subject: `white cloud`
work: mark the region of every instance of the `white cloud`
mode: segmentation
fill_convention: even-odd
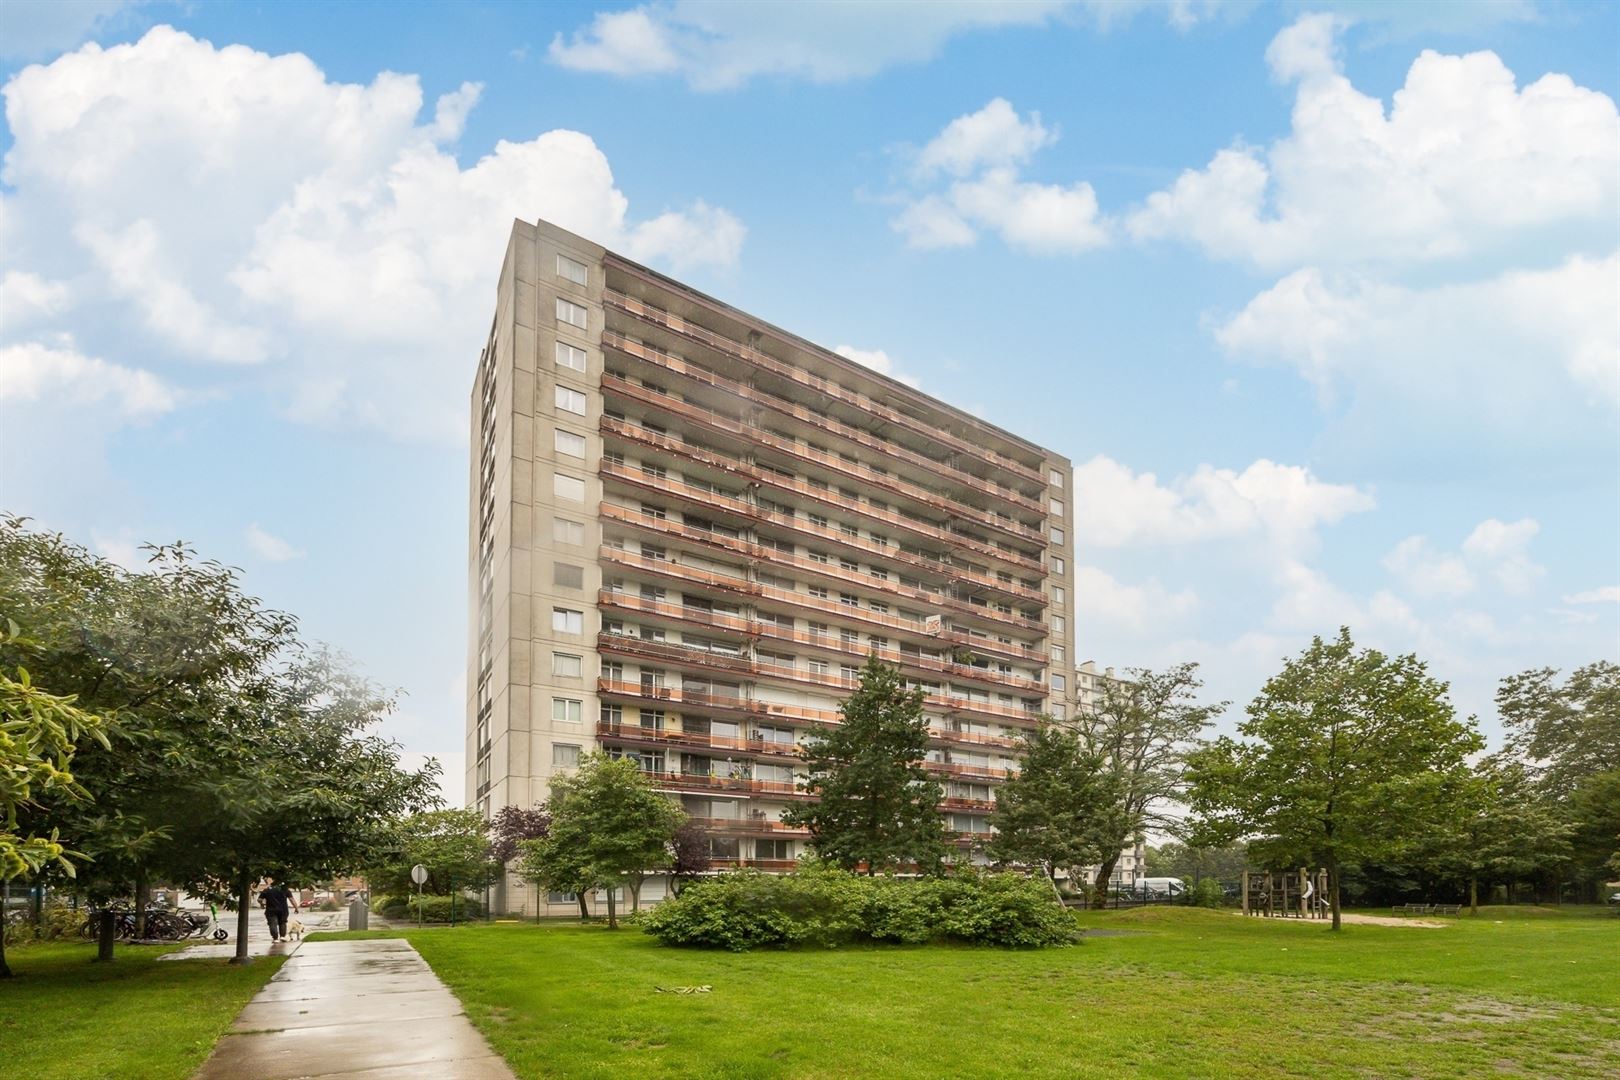
[[[624,77],[679,75],[695,89],[709,91],[735,88],[759,76],[833,83],[869,76],[889,66],[931,59],[953,36],[979,29],[1041,25],[1067,5],[1059,0],[1033,0],[1018,4],[968,0],[923,4],[887,0],[858,4],[825,4],[794,0],[766,4],[729,3],[722,0],[681,0],[648,4],[622,11],[597,13],[587,27],[554,37],[548,52],[552,61],[566,68]]]
[[[1076,611],[1081,623],[1101,622],[1108,628],[1139,632],[1150,628],[1159,633],[1197,608],[1198,600],[1194,590],[1171,591],[1153,578],[1141,585],[1129,585],[1118,581],[1100,568],[1082,565],[1075,568],[1075,592],[1081,606]]]
[[[303,550],[295,547],[289,542],[266,531],[255,521],[250,524],[244,532],[244,538],[253,552],[263,559],[270,562],[284,562],[299,558],[306,554]]]
[[[1038,112],[1031,112],[1027,120],[1021,118],[1006,99],[997,97],[977,112],[963,115],[952,121],[919,152],[917,165],[924,173],[942,170],[958,176],[966,175],[983,166],[1004,166],[1022,164],[1036,151],[1056,140],[1057,134],[1043,126]]]
[[[119,529],[115,535],[92,531],[90,546],[98,555],[129,571],[144,572],[152,569],[149,553],[143,550],[131,529]]]
[[[1449,259],[1497,249],[1553,225],[1589,224],[1611,237],[1620,197],[1620,115],[1609,96],[1577,85],[1567,75],[1548,74],[1520,90],[1502,60],[1488,51],[1453,57],[1425,50],[1412,64],[1387,113],[1381,100],[1358,91],[1341,72],[1334,52],[1342,20],[1330,14],[1306,15],[1276,36],[1266,56],[1277,79],[1298,84],[1291,133],[1264,150],[1240,144],[1218,153],[1204,170],[1189,170],[1127,218],[1127,227],[1138,239],[1187,239],[1215,257],[1247,260],[1267,266],[1383,260]]]
[[[0,56],[9,59],[36,59],[74,46],[97,31],[120,13],[134,6],[131,0],[6,0],[3,19],[4,32],[0,34]]]
[[[1569,604],[1620,604],[1620,586],[1604,586],[1595,589],[1587,590],[1564,596],[1563,602]]]
[[[920,386],[917,379],[899,371],[893,359],[883,350],[863,350],[847,345],[838,345],[833,351],[839,355],[912,387]]]
[[[133,369],[82,354],[69,347],[55,348],[35,342],[0,347],[0,402],[33,403],[55,400],[74,406],[108,403],[119,417],[130,420],[144,420],[172,410],[178,402],[178,393],[151,372]]]
[[[1463,558],[1454,553],[1435,550],[1424,536],[1411,536],[1401,541],[1383,560],[1383,565],[1409,589],[1419,594],[1455,597],[1467,594],[1475,588],[1474,578]]]
[[[1508,593],[1526,594],[1545,573],[1545,569],[1531,560],[1528,551],[1530,543],[1540,530],[1540,524],[1533,519],[1525,518],[1511,524],[1492,518],[1480,523],[1462,544],[1463,555],[1481,567]]]
[[[917,154],[915,176],[924,183],[942,173],[953,177],[946,190],[916,193],[902,197],[904,207],[891,224],[912,247],[924,250],[972,245],[981,229],[997,233],[1008,246],[1040,255],[1075,254],[1109,243],[1109,228],[1101,216],[1094,188],[1084,181],[1066,185],[1036,183],[1022,179],[1019,169],[1035,151],[1056,141],[1057,134],[1043,125],[1037,112],[1022,120],[1008,101],[998,97],[978,111],[955,118]]]
[[[1172,485],[1161,485],[1154,473],[1139,473],[1101,454],[1074,469],[1076,502],[1087,511],[1076,519],[1081,544],[1107,548],[1141,544],[1185,544],[1259,534],[1284,551],[1307,547],[1321,526],[1335,523],[1351,514],[1373,509],[1373,495],[1354,486],[1323,482],[1303,466],[1288,466],[1260,458],[1239,473],[1205,464]]]
[[[66,283],[48,280],[35,273],[13,270],[5,273],[0,282],[0,334],[10,338],[20,328],[61,313],[67,309],[71,297]]]
[[[521,142],[501,141],[466,168],[452,148],[480,91],[471,83],[440,97],[427,120],[417,78],[385,72],[366,85],[332,82],[303,54],[273,56],[241,46],[220,48],[162,26],[132,44],[103,49],[94,45],[16,74],[3,90],[13,143],[5,159],[5,273],[74,282],[75,332],[115,363],[118,351],[257,366],[274,400],[289,415],[323,423],[369,426],[400,438],[464,439],[465,368],[444,358],[465,355],[488,329],[494,276],[514,218],[545,218],[638,259],[677,269],[734,264],[746,232],[735,216],[702,202],[635,220],[603,154],[588,134],[558,129]]]

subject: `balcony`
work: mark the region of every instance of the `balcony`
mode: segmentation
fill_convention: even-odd
[[[980,494],[989,495],[1038,516],[1048,511],[1040,500],[959,469],[736,380],[732,380],[611,331],[603,331],[602,344],[638,362],[670,372],[739,399],[746,400],[855,443],[888,459],[902,460],[933,475],[948,478]],[[974,519],[996,518],[993,512],[955,500],[904,479],[786,440],[729,416],[692,406],[703,414],[702,421],[712,427],[887,488],[953,514]],[[1039,530],[1008,519],[1017,535],[1035,538]]]
[[[607,722],[599,722],[596,731],[599,741],[673,748],[718,750],[797,760],[800,756],[796,744],[787,744],[756,739],[725,737],[702,733],[643,727],[639,725]]]
[[[764,639],[811,646],[862,661],[871,655],[905,670],[926,672],[1044,696],[1045,686],[1041,680],[991,671],[971,665],[933,658],[902,650],[864,646],[828,634],[792,629],[730,613],[718,612],[694,606],[650,599],[622,591],[604,589],[599,591],[598,602],[605,607],[735,632],[753,639]]]
[[[961,631],[943,629],[937,634],[930,632],[924,623],[824,598],[687,566],[675,561],[655,558],[605,545],[599,548],[599,558],[603,563],[625,567],[674,582],[699,584],[738,595],[769,601],[849,622],[857,622],[924,638],[951,641],[979,651],[1045,665],[1048,660],[1042,650],[1024,645],[974,638]],[[1046,696],[1045,686],[1028,690]],[[978,672],[972,665],[950,665]]]
[[[826,570],[827,565],[738,537],[733,537],[604,502],[598,509],[603,518],[664,535],[713,546],[740,556],[804,568],[814,565]],[[966,583],[1042,606],[1049,602],[1044,592],[977,573],[840,532],[804,525],[795,529],[870,556],[897,561],[929,574],[948,577],[954,584]],[[985,614],[985,608],[932,590],[911,588],[891,582],[887,587],[896,594],[932,604],[946,604],[977,615]],[[750,518],[769,518],[774,522],[781,518],[739,500],[726,500],[751,509]],[[631,483],[646,484],[654,478],[630,469]],[[987,617],[1022,618],[990,609]],[[869,574],[861,576],[878,589],[880,580]],[[609,464],[616,477],[628,467]],[[710,493],[694,492],[691,498]]]
[[[757,349],[719,334],[615,290],[605,290],[603,298],[605,307],[621,311],[644,322],[659,326],[682,339],[698,343],[729,357],[770,372],[822,396],[841,401],[865,414],[879,417],[963,455],[1000,469],[1024,480],[1045,486],[1046,478],[1037,466],[1031,466],[944,430],[941,426],[884,405],[866,396],[779,360]]]
[[[694,793],[724,792],[731,793],[766,794],[781,798],[790,798],[798,800],[810,800],[815,797],[798,791],[795,783],[725,777],[696,773],[679,773],[644,770],[644,774],[655,787],[661,790]]]
[[[716,653],[675,643],[656,641],[605,632],[598,634],[597,647],[601,651],[668,664],[678,664],[705,670],[718,670],[735,675],[748,675],[818,688],[851,691],[859,684],[856,677],[830,672],[815,672],[755,659]],[[924,694],[924,707],[950,714],[969,713],[1029,724],[1038,722],[1041,714],[1024,708],[939,694]]]
[[[711,858],[711,865],[718,869],[739,869],[748,868],[774,872],[789,872],[797,868],[798,864],[797,860],[764,859],[750,859],[723,857]]]
[[[828,487],[818,487],[806,481],[756,467],[696,445],[650,431],[642,426],[602,415],[598,429],[648,448],[711,468],[754,487],[767,487],[832,507],[939,544],[971,551],[978,557],[994,560],[1025,572],[1044,574],[1044,566],[1038,557],[1003,549],[940,526],[848,497]],[[703,410],[606,374],[601,382],[604,392],[617,392],[638,400],[646,400],[681,416]],[[1043,533],[1033,543],[1046,544]]]
[[[692,822],[711,831],[729,835],[763,836],[789,838],[807,838],[811,835],[807,828],[790,826],[778,821],[762,818],[718,818],[692,817]]]

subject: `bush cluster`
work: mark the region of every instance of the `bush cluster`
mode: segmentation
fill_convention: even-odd
[[[44,905],[39,926],[34,923],[31,908],[14,908],[4,923],[5,945],[10,948],[38,940],[78,939],[86,918],[86,912],[60,902],[51,902]]]
[[[1188,894],[1188,900],[1191,905],[1207,908],[1216,909],[1225,906],[1226,901],[1224,892],[1220,884],[1213,879],[1205,878],[1197,881]]]
[[[678,896],[664,901],[638,919],[642,928],[665,944],[742,951],[759,947],[828,946],[857,942],[922,943],[945,940],[1011,947],[1036,947],[1074,943],[1079,934],[1073,916],[1056,904],[1048,883],[1014,874],[967,873],[947,878],[904,879],[859,876],[841,871],[811,867],[781,877],[747,869],[689,886]]]
[[[415,922],[418,918],[418,898],[413,895],[409,897],[374,897],[372,909],[385,918]],[[421,921],[432,923],[439,922],[447,923],[451,921],[451,897],[447,895],[428,895],[421,896]],[[477,900],[456,896],[454,904],[456,922],[482,917],[482,906]]]

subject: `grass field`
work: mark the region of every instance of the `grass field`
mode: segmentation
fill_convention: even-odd
[[[406,935],[465,1003],[468,1013],[522,1077],[1231,1077],[1614,1077],[1620,1067],[1620,919],[1589,913],[1541,916],[1500,908],[1440,929],[1351,925],[1334,938],[1319,924],[1250,919],[1210,911],[1162,910],[1086,914],[1085,925],[1120,935],[1091,938],[1077,948],[1026,952],[940,947],[722,954],[663,948],[637,931],[563,925],[495,925]],[[658,993],[656,987],[711,985],[708,994]]]
[[[0,981],[0,1076],[45,1080],[184,1080],[195,1071],[247,1001],[279,968],[282,958],[264,958],[244,968],[217,961],[156,962],[158,955],[178,947],[118,947],[114,964],[92,964],[93,943],[37,943],[6,952],[16,977]]]

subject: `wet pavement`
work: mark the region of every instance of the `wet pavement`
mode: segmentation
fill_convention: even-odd
[[[514,1080],[513,1074],[466,1017],[459,1003],[410,944],[398,938],[294,943],[292,956],[243,1011],[193,1080],[297,1080],[301,1078],[331,1078],[335,1080],[390,1080],[407,1077],[440,1080]]]
[[[229,933],[228,941],[218,943],[208,940],[161,956],[159,960],[202,959],[228,959],[236,955],[236,936],[237,924],[235,912],[220,912],[221,924]],[[282,942],[272,942],[267,923],[262,912],[255,910],[249,916],[248,956],[252,957],[282,955],[291,955],[302,942],[298,939]],[[346,910],[337,912],[304,911],[291,916],[303,922],[305,934],[320,930],[348,930],[348,916]]]

